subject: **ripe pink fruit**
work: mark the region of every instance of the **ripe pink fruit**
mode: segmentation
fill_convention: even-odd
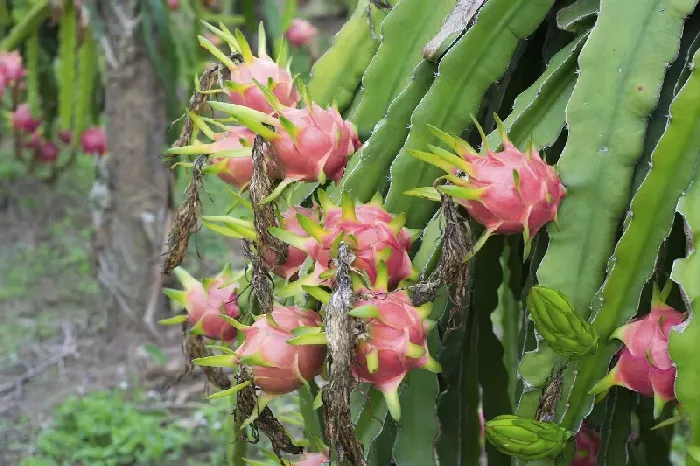
[[[274,110],[259,87],[255,84],[254,80],[267,86],[282,104],[293,108],[298,104],[300,97],[296,89],[290,72],[279,65],[268,56],[257,57],[251,56],[246,58],[245,62],[237,65],[231,71],[231,82],[228,87],[228,95],[231,103],[245,106],[270,115]]]
[[[601,445],[601,440],[598,432],[584,424],[576,435],[575,437],[576,447],[576,453],[570,466],[596,466],[597,462],[597,455]]]
[[[646,396],[654,396],[654,411],[657,418],[667,402],[675,400],[674,386],[676,371],[668,351],[668,340],[671,328],[684,322],[686,315],[666,305],[660,300],[655,298],[650,313],[617,329],[611,337],[622,341],[624,345],[620,352],[620,357],[615,367],[590,391],[595,394],[601,393],[616,385],[623,386]]]
[[[316,36],[317,30],[312,23],[306,20],[295,18],[288,29],[285,34],[290,43],[296,46],[303,46],[309,44],[312,39]]]
[[[58,147],[53,142],[49,141],[43,141],[40,145],[38,154],[37,161],[45,163],[55,163],[57,159],[59,151]]]
[[[71,143],[72,137],[72,132],[69,128],[68,130],[61,130],[57,131],[57,136],[60,141],[65,145],[69,145]]]
[[[465,207],[471,217],[486,227],[485,235],[477,244],[481,244],[490,234],[509,234],[522,233],[526,241],[526,251],[529,250],[530,239],[547,223],[556,219],[559,206],[566,192],[556,171],[539,157],[539,153],[530,147],[525,153],[520,152],[508,138],[501,121],[496,119],[503,143],[503,151],[492,152],[485,143],[486,155],[480,155],[465,141],[431,127],[435,135],[455,150],[459,157],[440,148],[431,146],[432,153],[410,150],[411,155],[439,167],[448,173],[447,179],[453,184],[440,186],[439,190],[453,197],[457,202]],[[407,192],[419,196],[433,188],[423,188]]]
[[[261,316],[249,327],[242,328],[245,338],[244,343],[235,351],[234,358],[240,363],[252,365],[254,383],[269,395],[277,395],[291,392],[301,387],[305,380],[310,380],[320,374],[327,351],[325,345],[315,344],[292,345],[287,342],[296,336],[292,332],[301,327],[320,327],[322,323],[321,316],[316,312],[292,306],[288,307],[276,305],[271,314]]]
[[[22,64],[22,57],[19,52],[15,50],[4,54],[0,54],[0,72],[10,84],[21,79],[25,76],[26,72]]]
[[[168,7],[173,11],[177,11],[180,7],[180,0],[167,0]]]
[[[274,103],[280,118],[237,105],[223,104],[216,102],[210,102],[213,108],[230,114],[240,122],[269,141],[274,150],[274,155],[279,166],[279,173],[270,174],[287,184],[296,181],[319,181],[323,183],[328,179],[338,182],[342,177],[349,157],[360,147],[361,143],[351,122],[343,120],[335,108],[324,109],[313,103],[302,109],[298,109],[281,106],[279,102]],[[274,126],[278,131],[272,131],[263,124]]]
[[[91,127],[84,131],[81,137],[81,146],[84,153],[102,156],[104,155],[107,149],[107,141],[104,129],[100,127]]]
[[[217,152],[229,151],[246,147],[252,145],[255,135],[248,128],[241,126],[236,127],[230,127],[228,131],[217,134],[215,142],[209,145],[209,149],[213,156],[212,163],[224,163],[223,171],[218,173],[219,178],[227,183],[240,189],[248,185],[252,177],[253,169],[252,156],[238,157],[218,158],[215,156]]]
[[[492,232],[504,234],[522,233],[527,229],[529,237],[533,237],[545,224],[555,219],[560,202],[565,195],[565,190],[553,168],[544,162],[534,149],[529,155],[521,153],[511,142],[505,142],[503,151],[495,153],[490,151],[484,156],[468,153],[461,154],[470,166],[469,180],[461,185],[471,190],[472,199],[456,198],[467,210],[472,217]]]
[[[180,291],[169,289],[163,289],[166,295],[182,304],[187,311],[190,325],[201,330],[203,334],[213,339],[229,342],[235,338],[238,330],[221,317],[221,313],[234,319],[239,317],[240,311],[237,302],[236,284],[232,283],[224,286],[231,279],[231,271],[226,267],[222,272],[212,279],[206,279],[203,283],[196,280],[183,267],[177,267],[174,271],[176,275],[185,289]]]
[[[356,258],[353,265],[356,269],[366,272],[373,286],[381,286],[385,289],[394,289],[402,280],[415,276],[408,253],[413,237],[411,232],[404,227],[405,216],[401,215],[394,217],[383,209],[379,200],[356,206],[348,196],[343,194],[343,208],[334,205],[324,192],[319,192],[325,220],[320,225],[304,215],[297,215],[297,219],[305,235],[279,229],[270,229],[271,234],[307,253],[316,263],[313,276],[305,277],[303,284],[311,285],[320,283],[318,276],[332,266],[331,251],[338,237],[342,235],[355,252]]]
[[[329,179],[338,182],[342,178],[349,156],[353,154],[361,144],[355,130],[349,121],[344,121],[335,108],[323,109],[315,104],[301,109],[283,109],[281,114],[293,124],[295,129],[291,134],[284,127],[271,142],[285,175],[285,180],[302,181],[312,181]]]
[[[329,451],[322,453],[307,453],[303,455],[302,460],[293,464],[293,466],[321,466],[330,465]]]
[[[33,133],[41,124],[41,119],[33,119],[30,108],[28,104],[25,103],[18,105],[12,116],[12,122],[14,131],[19,131],[27,133]]]
[[[281,228],[300,237],[308,237],[308,233],[301,227],[297,218],[297,214],[314,219],[318,217],[318,208],[307,208],[290,206],[282,215]],[[279,276],[288,280],[292,278],[298,271],[307,257],[307,253],[299,248],[289,245],[287,249],[287,256],[286,261],[273,267],[272,271]],[[267,262],[270,266],[277,262],[271,257]]]
[[[429,356],[426,338],[432,323],[425,320],[431,311],[432,303],[417,308],[412,305],[409,297],[405,291],[396,291],[389,293],[373,293],[365,290],[365,295],[355,303],[355,307],[350,314],[363,320],[366,337],[358,342],[356,349],[356,364],[350,368],[359,381],[369,383],[384,393],[392,417],[398,420],[400,416],[400,409],[397,389],[406,374],[413,369],[424,368],[436,372],[440,372],[440,365]]]

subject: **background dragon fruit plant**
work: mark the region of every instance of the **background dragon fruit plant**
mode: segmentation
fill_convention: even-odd
[[[239,397],[234,422],[248,434],[259,429],[270,437],[274,451],[292,464],[326,452],[341,465],[502,465],[641,464],[671,464],[669,445],[673,432],[688,432],[686,465],[700,465],[700,367],[697,363],[699,264],[694,245],[700,226],[700,187],[696,170],[700,149],[700,76],[694,66],[700,44],[700,19],[696,0],[489,0],[485,1],[361,0],[331,47],[313,66],[308,84],[290,76],[284,60],[273,61],[264,40],[255,56],[241,32],[210,24],[206,28],[222,41],[222,49],[200,38],[226,72],[199,96],[207,96],[206,112],[188,114],[194,130],[167,152],[183,166],[217,174],[235,188],[236,202],[248,207],[235,217],[226,212],[201,219],[206,227],[244,242],[249,262],[237,283],[239,316],[210,297],[207,310],[237,332],[237,342],[215,332],[203,332],[191,308],[181,318],[214,352],[194,360],[197,365],[238,371],[230,386],[211,396]],[[306,439],[291,439],[267,423],[274,416],[265,399],[298,390]],[[194,299],[168,292],[193,308]],[[244,411],[250,399],[257,403],[258,411]],[[482,445],[480,415],[485,421]]]

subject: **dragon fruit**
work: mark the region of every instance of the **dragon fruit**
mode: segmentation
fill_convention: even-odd
[[[331,465],[328,449],[326,452],[320,453],[305,453],[300,461],[293,463],[293,466],[320,466]]]
[[[317,30],[312,23],[306,20],[295,18],[292,21],[288,29],[285,34],[285,36],[289,42],[295,46],[303,46],[308,45],[317,34]]]
[[[252,326],[247,327],[238,325],[245,337],[244,343],[233,354],[234,362],[251,365],[253,374],[253,382],[268,395],[278,395],[288,393],[298,389],[305,383],[321,373],[327,350],[325,344],[293,344],[287,343],[296,337],[301,328],[312,328],[320,330],[321,316],[313,311],[292,306],[288,307],[276,305],[270,314],[259,316]]]
[[[559,206],[566,192],[555,169],[542,160],[539,154],[531,147],[524,153],[518,150],[508,138],[502,123],[496,118],[503,143],[503,151],[491,152],[484,137],[485,156],[479,154],[465,141],[431,127],[435,135],[457,152],[459,156],[438,147],[430,146],[432,153],[410,150],[411,155],[439,167],[449,174],[444,177],[452,183],[436,189],[451,196],[468,211],[471,217],[486,227],[486,232],[479,244],[492,234],[523,234],[528,245],[532,237],[547,223],[556,219]],[[405,193],[440,200],[434,188],[421,188]]]
[[[321,283],[320,274],[328,270],[332,265],[331,253],[338,238],[342,235],[355,252],[356,257],[353,266],[367,274],[372,284],[376,284],[379,274],[379,264],[383,261],[387,270],[388,289],[394,289],[402,280],[417,276],[407,255],[415,233],[404,227],[405,215],[393,216],[384,210],[378,197],[368,204],[355,206],[352,200],[344,193],[341,208],[334,205],[323,190],[318,191],[324,218],[321,225],[302,215],[296,215],[301,228],[307,233],[308,237],[278,228],[269,229],[271,234],[306,253],[315,261],[314,273],[292,284],[289,290],[280,290],[280,296],[286,296],[287,291],[293,294],[299,291],[300,285],[317,285]]]
[[[41,119],[33,119],[31,110],[28,104],[24,103],[17,106],[12,115],[12,123],[14,131],[24,132],[31,135],[41,124]]]
[[[243,157],[228,157],[226,158],[216,157],[216,153],[240,149],[251,146],[255,136],[251,131],[244,127],[240,126],[238,127],[230,127],[226,132],[217,134],[214,142],[208,146],[212,157],[212,162],[222,164],[223,171],[218,172],[218,177],[225,182],[240,189],[248,185],[252,177],[253,171],[252,155],[248,155]]]
[[[356,347],[356,364],[351,367],[354,375],[359,381],[368,383],[383,392],[389,409],[394,419],[400,419],[400,408],[398,396],[398,387],[405,376],[410,370],[423,368],[436,372],[440,371],[440,365],[428,354],[427,335],[433,323],[426,320],[431,311],[432,302],[420,307],[413,307],[406,292],[399,290],[387,294],[384,283],[377,285],[373,291],[363,290],[359,293],[361,297],[356,303],[350,315],[361,319],[365,327],[365,335],[360,337]]]
[[[58,147],[53,142],[49,141],[42,141],[39,146],[39,149],[37,155],[37,161],[44,163],[55,163],[57,159],[59,151]]]
[[[70,145],[72,138],[72,132],[69,128],[68,130],[61,130],[57,131],[57,136],[61,143],[65,145]]]
[[[675,400],[674,386],[676,370],[668,352],[668,341],[671,328],[685,321],[686,315],[666,305],[655,290],[655,295],[650,313],[617,329],[610,337],[620,339],[624,344],[615,367],[591,389],[591,395],[604,393],[614,385],[623,386],[645,396],[654,397],[654,414],[657,419],[666,403]]]
[[[209,24],[203,24],[214,34],[228,44],[232,52],[237,52],[243,59],[243,63],[236,63],[221,53],[214,43],[202,36],[199,37],[200,44],[227,65],[230,71],[230,80],[225,81],[225,90],[231,103],[243,106],[268,114],[274,113],[275,109],[257,83],[265,84],[273,95],[285,106],[294,107],[299,103],[300,96],[295,86],[289,67],[283,67],[267,55],[264,29],[260,23],[258,57],[254,56],[249,45],[240,31],[236,30],[235,35],[226,29],[223,31]]]
[[[576,449],[576,453],[570,466],[596,466],[597,462],[597,457],[601,444],[601,440],[598,432],[587,425],[583,424],[575,437]]]
[[[224,315],[234,319],[239,318],[240,312],[237,301],[236,283],[227,284],[233,276],[228,266],[220,273],[216,277],[199,282],[180,266],[173,270],[185,289],[183,290],[164,289],[164,294],[183,305],[187,311],[187,319],[191,325],[209,338],[230,342],[236,337],[237,329],[220,316]]]
[[[15,50],[4,54],[0,54],[0,74],[2,74],[10,85],[24,77],[26,73],[22,63],[22,57],[19,52]]]
[[[292,278],[299,270],[306,259],[308,253],[294,246],[288,245],[286,261],[280,264],[274,265],[276,262],[271,259],[267,260],[268,266],[273,266],[272,271],[279,276],[288,280]],[[298,220],[297,214],[307,218],[317,218],[318,214],[318,210],[316,207],[312,208],[297,207],[291,206],[282,215],[282,219],[281,226],[284,230],[300,237],[308,237],[308,233],[302,228]]]
[[[82,150],[86,153],[100,156],[104,155],[107,149],[107,138],[104,129],[100,127],[91,127],[84,131],[81,137],[81,144]]]

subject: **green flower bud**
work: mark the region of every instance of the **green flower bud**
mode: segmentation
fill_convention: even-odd
[[[562,294],[554,290],[545,287],[535,286],[531,290],[527,298],[527,306],[537,331],[554,351],[558,353],[576,357],[584,356],[594,351],[598,345],[598,336],[593,325],[576,313],[568,299]]]
[[[554,423],[521,418],[513,415],[501,415],[485,423],[485,436],[487,440],[503,453],[528,461],[544,458],[554,458],[563,450],[568,440],[572,437],[572,433]]]

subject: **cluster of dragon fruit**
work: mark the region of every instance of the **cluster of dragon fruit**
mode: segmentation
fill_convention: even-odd
[[[224,101],[209,101],[214,117],[195,117],[196,130],[189,145],[170,149],[169,154],[184,156],[209,155],[209,166],[204,170],[234,187],[250,215],[202,217],[205,226],[228,236],[258,242],[251,205],[246,199],[254,175],[253,148],[256,137],[264,140],[268,149],[263,170],[276,187],[263,202],[274,202],[280,213],[269,234],[286,244],[286,255],[261,247],[258,253],[268,272],[275,275],[275,303],[271,313],[253,316],[242,296],[246,274],[226,268],[217,276],[199,281],[180,266],[174,270],[184,289],[164,292],[187,311],[180,319],[169,319],[168,323],[188,322],[189,331],[213,341],[223,354],[194,360],[198,365],[225,367],[248,366],[252,372],[252,382],[265,402],[304,387],[310,380],[323,377],[327,356],[324,307],[334,292],[337,250],[341,240],[353,250],[351,279],[356,299],[349,314],[363,330],[356,341],[352,373],[358,383],[367,383],[383,393],[392,418],[400,419],[399,389],[406,375],[413,370],[441,371],[440,365],[428,351],[427,338],[439,317],[430,304],[413,306],[408,285],[419,281],[419,272],[412,267],[410,252],[420,233],[405,227],[405,214],[385,210],[380,194],[367,203],[358,203],[338,186],[349,161],[362,145],[351,121],[344,120],[335,107],[323,108],[312,101],[305,86],[293,78],[288,65],[268,56],[263,44],[256,57],[242,35],[208,25],[209,30],[241,60],[223,62],[230,68],[230,79],[223,82]],[[566,191],[554,167],[547,164],[533,147],[523,153],[510,142],[499,120],[503,148],[496,152],[485,145],[480,153],[463,140],[433,128],[434,134],[454,152],[431,146],[431,152],[414,151],[410,154],[445,170],[444,184],[407,193],[438,201],[444,194],[463,207],[469,216],[485,228],[477,247],[493,234],[521,234],[528,243],[548,222],[554,222]],[[655,398],[658,414],[665,404],[675,400],[673,389],[675,369],[668,353],[669,330],[686,316],[664,304],[659,294],[649,314],[619,329],[613,336],[624,343],[615,368],[591,391],[600,395],[616,384]],[[598,339],[594,326],[574,312],[566,298],[555,291],[535,286],[527,303],[538,333],[555,351],[578,357],[597,350]],[[553,423],[530,420],[526,427],[516,416],[500,416],[486,422],[485,438],[503,451],[527,459],[543,458],[575,436]],[[581,431],[576,438],[579,448],[575,464],[594,464],[599,441],[594,433]],[[320,186],[304,205],[289,205],[289,193],[302,184]],[[297,465],[319,465],[329,460],[326,452],[309,456]],[[203,36],[199,41],[209,50],[219,49]]]
[[[6,93],[12,109],[10,117],[12,128],[19,143],[17,156],[21,157],[23,148],[33,153],[32,160],[40,163],[51,164],[56,163],[62,148],[67,148],[71,146],[73,136],[71,130],[55,130],[55,138],[47,136],[48,130],[44,128],[42,116],[34,113],[28,102],[21,102],[21,98],[26,88],[25,79],[28,71],[24,68],[21,54],[16,50],[0,54],[0,104]],[[80,136],[80,145],[83,153],[100,157],[106,153],[106,136],[102,127],[92,127],[86,129]]]

